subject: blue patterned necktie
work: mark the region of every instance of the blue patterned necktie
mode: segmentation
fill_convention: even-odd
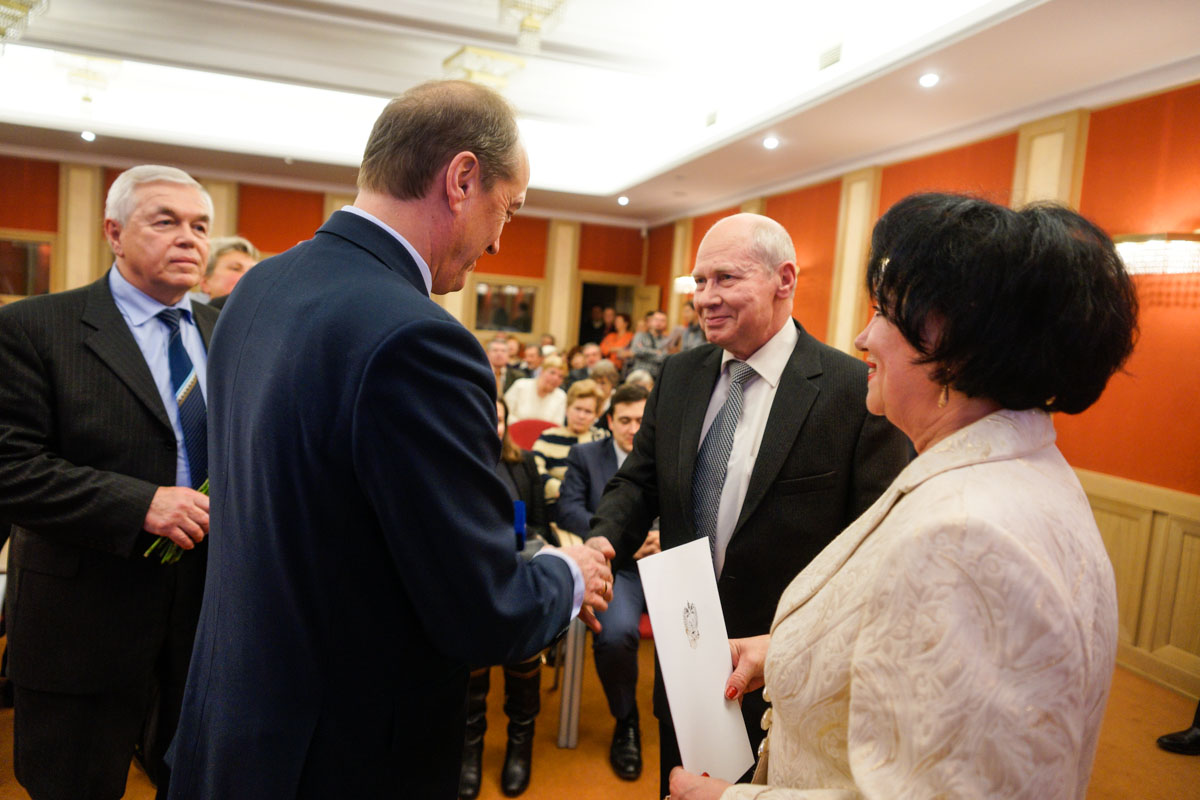
[[[693,479],[692,495],[694,521],[698,535],[708,538],[711,551],[715,559],[717,540],[717,521],[719,505],[736,430],[742,413],[744,384],[756,374],[755,370],[744,362],[734,360],[729,362],[730,383],[728,397],[713,420],[698,453]]]
[[[193,364],[184,347],[180,331],[180,319],[183,312],[176,308],[166,308],[156,315],[169,328],[168,355],[171,383],[175,394],[187,457],[192,489],[198,489],[208,477],[207,458],[207,432],[206,407]]]

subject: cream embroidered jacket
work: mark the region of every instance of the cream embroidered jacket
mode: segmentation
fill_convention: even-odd
[[[1114,574],[1083,490],[1057,448],[1050,416],[1040,411],[1000,411],[954,433],[914,460],[870,509],[836,539],[790,585],[777,608],[765,670],[767,694],[773,705],[765,771],[761,764],[755,784],[731,787],[721,800],[829,800],[847,798],[1084,798],[1116,656],[1117,616]]]

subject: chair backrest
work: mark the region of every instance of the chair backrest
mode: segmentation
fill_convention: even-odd
[[[514,443],[524,450],[530,450],[542,432],[557,425],[558,423],[537,419],[522,419],[511,424],[508,428],[509,434]]]

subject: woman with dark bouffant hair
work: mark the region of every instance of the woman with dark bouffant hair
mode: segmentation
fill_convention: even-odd
[[[505,695],[504,710],[509,719],[506,754],[501,776],[501,788],[506,796],[514,797],[525,791],[530,780],[533,737],[536,717],[540,710],[541,653],[529,659],[504,666]],[[497,433],[501,440],[501,458],[495,470],[515,501],[522,501],[526,510],[526,547],[522,554],[530,556],[546,542],[560,544],[549,529],[544,498],[543,481],[532,453],[524,451],[513,442],[507,431],[508,407],[503,399],[497,399]],[[483,740],[487,725],[487,697],[490,686],[490,668],[472,670],[469,681],[466,705],[467,718],[463,759],[460,775],[459,797],[468,800],[479,795],[481,780]]]
[[[877,312],[855,341],[870,369],[865,389],[867,410],[885,416],[911,439],[918,455],[869,509],[808,565],[783,594],[769,636],[730,641],[735,670],[725,689],[730,700],[765,683],[767,738],[754,783],[740,786],[676,770],[669,781],[673,800],[824,797],[893,798],[1084,798],[1115,661],[1117,612],[1114,575],[1085,493],[1056,446],[1051,412],[1079,413],[1094,403],[1134,348],[1137,311],[1135,290],[1107,234],[1072,210],[1047,204],[1012,210],[971,197],[924,193],[899,201],[876,224],[866,280]]]

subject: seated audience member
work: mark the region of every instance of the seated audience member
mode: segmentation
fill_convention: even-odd
[[[593,368],[603,357],[600,347],[598,343],[587,343],[582,346],[585,362],[585,366],[588,371],[589,376],[591,376]]]
[[[595,426],[608,431],[608,421],[607,414],[609,409],[611,395],[620,382],[619,374],[617,369],[609,360],[600,360],[592,368],[590,376],[596,383],[603,397],[601,404],[597,422]]]
[[[506,796],[514,797],[524,792],[530,782],[532,745],[536,717],[540,710],[541,657],[539,653],[524,661],[504,665],[504,711],[508,719],[506,755],[501,775],[501,789]],[[502,442],[501,457],[495,471],[506,487],[512,500],[523,502],[526,510],[526,536],[524,553],[530,555],[546,543],[549,531],[540,475],[532,454],[521,450],[507,434],[507,409],[503,400],[497,400],[497,432]],[[471,671],[466,702],[466,728],[458,797],[468,800],[478,797],[481,781],[483,740],[487,725],[487,698],[490,686],[490,668],[486,667]]]
[[[543,348],[547,346],[556,347],[556,340],[553,334],[545,333],[540,336],[540,344]]]
[[[565,371],[562,359],[556,356],[547,359],[542,363],[540,374],[536,377],[523,378],[515,381],[505,394],[504,398],[509,408],[509,424],[525,419],[538,419],[560,424],[564,421],[567,401],[566,393],[559,388],[564,378]]]
[[[569,390],[570,386],[574,383],[589,377],[583,347],[576,346],[567,351],[566,360],[569,371],[565,380],[565,388]]]
[[[647,371],[643,369],[632,370],[626,378],[625,383],[630,384],[634,384],[642,387],[648,392],[652,391],[655,383],[653,376]]]
[[[218,309],[222,307],[236,284],[245,273],[257,263],[260,258],[259,252],[251,242],[239,236],[217,238],[212,240],[206,271],[198,286],[199,291],[208,297],[209,304]]]
[[[508,355],[508,362],[510,367],[520,369],[523,351],[523,347],[519,338],[515,334],[507,333]]]
[[[622,312],[615,315],[613,330],[607,334],[600,344],[602,356],[612,362],[619,372],[625,361],[631,354],[629,347],[633,339],[634,335],[630,328],[631,323],[629,315]]]
[[[646,330],[638,332],[632,339],[631,344],[632,359],[628,365],[628,370],[645,370],[655,380],[661,371],[663,360],[667,357],[669,340],[666,334],[667,317],[664,312],[655,310],[646,315]]]
[[[540,374],[540,370],[543,359],[542,350],[541,346],[534,344],[529,344],[523,348],[523,359],[519,367],[526,372],[529,377],[536,377]]]
[[[558,499],[560,484],[566,469],[567,454],[573,445],[607,437],[608,433],[593,427],[603,397],[594,380],[586,379],[574,384],[567,393],[566,425],[549,429],[543,432],[532,447],[539,471],[545,477],[545,496],[548,503],[555,503]]]
[[[773,707],[762,723],[769,733],[754,784],[739,786],[673,769],[668,794],[690,800],[754,798],[1084,798],[1087,789],[1113,672],[1118,636],[1118,610],[1113,568],[1080,480],[1055,445],[1054,412],[1077,414],[1092,405],[1134,348],[1137,314],[1136,290],[1108,235],[1078,214],[1060,206],[1036,204],[1017,211],[964,195],[918,194],[899,201],[874,226],[866,282],[876,313],[855,341],[870,369],[864,405],[872,414],[885,416],[909,438],[918,454],[879,499],[808,565],[782,594],[769,635],[730,641],[735,670],[724,690],[728,700],[764,683]]]
[[[642,771],[639,719],[636,698],[638,671],[639,622],[646,605],[635,563],[613,564],[614,580],[613,602],[599,617],[603,629],[595,636],[594,649],[595,665],[612,714],[616,722],[610,748],[610,764],[621,779],[636,780]],[[590,528],[590,521],[608,482],[631,451],[634,438],[640,427],[648,393],[642,386],[626,383],[614,392],[608,421],[613,438],[575,446],[570,449],[558,503],[557,521],[560,528],[583,536]],[[659,537],[656,523],[641,548],[633,556],[634,560],[659,551]]]
[[[670,354],[687,351],[703,344],[707,341],[697,315],[692,301],[686,301],[682,307],[681,312],[681,324],[677,326],[670,335],[667,346]]]
[[[490,366],[496,379],[497,389],[497,397],[502,397],[517,379],[528,377],[523,371],[508,364],[508,351],[507,338],[500,333],[489,342],[486,351]]]

